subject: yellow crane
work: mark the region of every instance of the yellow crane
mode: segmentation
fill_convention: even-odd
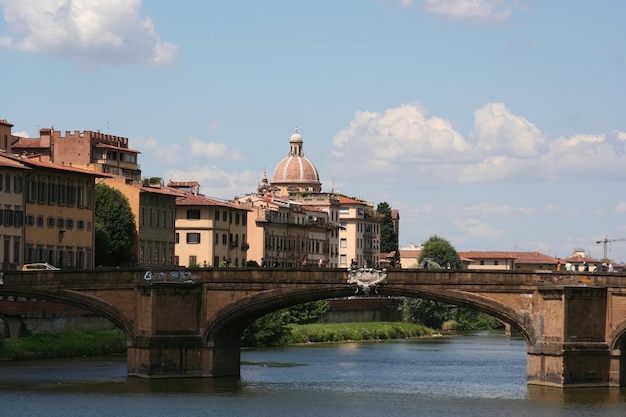
[[[626,241],[626,238],[610,239],[606,236],[605,237],[603,240],[600,240],[596,241],[596,244],[604,243],[604,258],[602,259],[607,259],[607,249],[608,243],[616,242],[621,241]]]

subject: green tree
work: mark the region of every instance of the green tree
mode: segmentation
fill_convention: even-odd
[[[135,261],[131,257],[129,253],[135,239],[136,231],[134,217],[127,198],[118,190],[102,183],[96,185],[95,190],[95,221],[96,230],[104,231],[108,237],[109,245],[108,256],[100,264],[107,266],[116,266]],[[100,250],[96,241],[96,254]],[[104,252],[107,248],[102,248]]]
[[[288,315],[285,310],[280,310],[268,314],[256,320],[243,331],[241,342],[243,346],[251,347],[264,346],[281,346],[286,344],[291,333],[291,329],[288,325]]]
[[[380,229],[380,251],[384,253],[398,250],[398,236],[395,229],[391,212],[391,208],[389,204],[385,202],[382,202],[378,204],[376,211],[382,218],[382,223]],[[395,255],[399,257],[399,253]]]
[[[424,245],[419,257],[418,261],[420,264],[426,259],[433,261],[445,268],[446,268],[449,263],[451,269],[463,269],[463,264],[455,248],[451,245],[449,241],[436,235],[432,235]]]
[[[402,307],[403,315],[403,320],[421,323],[431,328],[440,329],[445,321],[453,319],[453,313],[451,305],[430,300],[414,299],[404,299]],[[421,266],[426,258],[429,263],[429,269],[438,269],[447,267],[449,262],[451,269],[461,269],[463,265],[458,254],[452,245],[445,239],[436,235],[432,235],[424,244],[417,263]]]
[[[256,320],[243,332],[242,339],[242,345],[251,347],[258,346],[280,346],[286,344],[291,334],[291,330],[290,323],[301,324],[308,324],[316,321],[328,311],[329,304],[327,300],[321,300],[301,304],[270,313]]]
[[[430,300],[405,298],[401,307],[404,321],[415,323],[420,323],[432,329],[441,329],[444,322],[452,319],[453,315],[451,310],[452,306],[450,305]]]

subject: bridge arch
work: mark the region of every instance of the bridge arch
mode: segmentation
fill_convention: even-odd
[[[217,340],[232,346],[238,345],[244,330],[255,320],[265,315],[278,310],[307,302],[337,298],[355,295],[355,288],[342,286],[340,287],[298,291],[277,289],[266,291],[249,296],[227,306],[216,314],[210,321],[212,325],[207,329],[204,339],[210,346],[214,346]],[[473,293],[452,291],[418,290],[408,290],[404,288],[395,288],[391,286],[385,286],[378,289],[380,297],[390,297],[399,296],[426,299],[442,302],[472,309],[488,314],[504,322],[509,324],[519,332],[528,344],[532,346],[535,342],[535,336],[529,318],[513,308],[495,300]]]
[[[134,323],[125,316],[120,310],[96,297],[80,292],[68,290],[47,290],[43,291],[31,290],[12,290],[8,292],[0,290],[0,295],[4,296],[23,297],[33,299],[57,302],[79,308],[96,314],[111,321],[116,326],[124,332],[128,340],[133,340],[135,333],[135,328]]]

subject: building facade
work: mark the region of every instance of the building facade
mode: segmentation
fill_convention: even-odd
[[[187,267],[212,267],[225,266],[244,267],[247,263],[247,254],[249,247],[247,235],[247,210],[242,207],[227,203],[217,201],[198,194],[178,190],[181,194],[176,198],[175,235],[175,264]],[[176,190],[176,184],[170,183],[172,189]]]

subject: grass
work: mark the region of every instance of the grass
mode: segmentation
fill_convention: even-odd
[[[420,324],[404,322],[355,322],[351,323],[330,323],[320,324],[290,325],[292,329],[291,335],[288,341],[289,344],[326,342],[357,341],[412,338],[430,336],[434,336],[436,332]]]
[[[120,329],[105,331],[72,331],[49,334],[41,334],[31,335],[18,339],[4,339],[4,345],[0,353],[3,359],[14,360],[58,358],[84,356],[93,356],[125,352],[126,348],[126,336]]]

